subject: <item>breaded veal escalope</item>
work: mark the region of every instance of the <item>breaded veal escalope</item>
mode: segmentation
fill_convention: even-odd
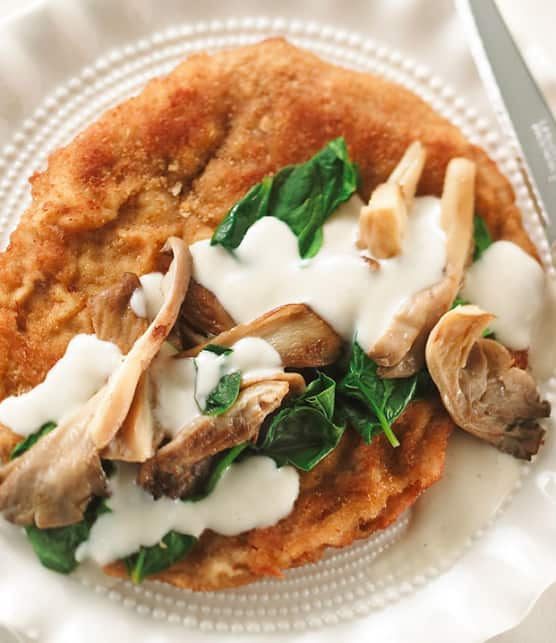
[[[401,87],[377,77],[333,66],[279,38],[215,55],[192,55],[168,76],[150,81],[143,92],[106,113],[67,146],[51,155],[47,169],[31,177],[33,199],[0,260],[0,397],[20,393],[40,382],[76,333],[93,331],[87,303],[92,296],[121,279],[123,272],[142,274],[156,270],[159,250],[169,236],[176,235],[190,243],[209,236],[232,205],[254,184],[285,165],[305,161],[334,137],[345,136],[351,158],[358,163],[362,177],[361,194],[366,200],[377,183],[384,182],[411,141],[419,140],[427,147],[427,163],[417,193],[440,195],[447,161],[460,155],[477,163],[476,209],[484,218],[494,239],[509,238],[534,256],[535,250],[523,229],[511,186],[483,151],[467,142],[461,133],[416,96]],[[433,399],[412,403],[394,427],[402,446],[394,451],[382,437],[365,446],[354,432],[347,431],[336,451],[311,472],[301,475],[301,493],[291,514],[275,526],[228,538],[207,531],[188,558],[158,576],[162,581],[199,590],[211,590],[243,584],[263,575],[278,575],[283,569],[319,559],[326,546],[343,546],[388,525],[442,474],[448,437],[454,425],[439,403]],[[0,434],[0,455],[6,454],[14,435],[7,432]],[[123,566],[115,563],[106,569],[110,574],[125,575]]]

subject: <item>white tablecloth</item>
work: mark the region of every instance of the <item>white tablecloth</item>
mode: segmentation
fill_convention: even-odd
[[[86,13],[93,4],[103,4],[103,11],[114,11],[113,30],[105,33],[91,33],[89,42],[74,43],[69,29],[65,36],[73,47],[66,67],[48,68],[48,51],[32,93],[26,99],[23,112],[29,114],[47,91],[103,51],[121,44],[122,34],[118,27],[120,20],[136,20],[134,38],[168,25],[166,9],[183,6],[183,20],[194,20],[247,14],[292,16],[345,27],[368,35],[429,66],[458,90],[481,112],[491,112],[470,57],[466,53],[467,47],[456,15],[450,0],[307,0],[282,0],[278,2],[247,0],[230,0],[224,3],[217,0],[206,0],[196,3],[185,3],[181,0],[134,0],[133,15],[121,16],[119,3],[108,0],[73,0],[73,4],[66,0],[0,0],[0,20],[25,20],[25,13],[33,11],[44,2],[65,2],[64,9],[75,14]],[[532,70],[543,87],[552,106],[556,112],[556,41],[553,28],[556,23],[556,0],[499,0],[499,4],[523,51]],[[556,640],[556,585],[543,595],[527,618],[518,628],[492,639],[498,643],[545,643]],[[22,112],[22,105],[11,105],[0,96],[0,145],[8,140],[14,115]],[[17,84],[17,77],[10,81]]]

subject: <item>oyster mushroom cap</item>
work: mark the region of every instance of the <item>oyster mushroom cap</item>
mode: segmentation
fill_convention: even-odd
[[[442,279],[430,287],[419,291],[408,300],[396,314],[386,332],[369,350],[369,356],[379,364],[381,377],[405,377],[419,371],[424,361],[424,349],[427,336],[440,317],[449,309],[458,292],[472,247],[474,202],[475,164],[465,158],[457,158],[450,161],[447,167],[441,203],[441,225],[446,235],[446,262]]]
[[[522,459],[529,459],[537,452],[545,433],[536,420],[550,415],[550,404],[542,400],[534,380],[528,372],[515,366],[514,359],[507,349],[496,341],[482,337],[483,332],[494,317],[475,306],[467,305],[457,307],[444,315],[431,332],[426,345],[426,362],[431,376],[440,392],[444,405],[454,421],[460,428],[492,444],[501,450]]]
[[[276,308],[250,322],[239,325],[212,338],[207,342],[178,355],[176,357],[194,357],[209,343],[229,347],[241,339],[247,337],[256,337],[265,340],[279,353],[282,363],[285,367],[299,368],[324,366],[333,362],[338,358],[342,347],[342,339],[330,325],[305,304],[288,304]]]
[[[115,343],[124,354],[128,353],[137,339],[144,333],[148,325],[146,320],[137,316],[130,307],[130,300],[136,288],[140,287],[140,281],[134,273],[124,273],[118,282],[94,295],[88,302],[87,307],[95,334],[99,339]]]
[[[107,480],[101,465],[99,454],[87,432],[87,426],[94,412],[94,408],[98,401],[98,393],[86,404],[22,455],[0,469],[0,509],[8,521],[21,525],[35,524],[38,528],[48,528],[62,526],[80,521],[92,495],[107,496]]]
[[[165,495],[175,498],[200,491],[199,485],[203,482],[217,454],[240,443],[255,440],[264,418],[278,408],[290,390],[290,383],[286,380],[269,380],[255,383],[243,389],[233,407],[221,416],[200,416],[185,426],[172,441],[161,448],[156,455],[141,466],[138,476],[138,483],[152,493],[155,498]]]

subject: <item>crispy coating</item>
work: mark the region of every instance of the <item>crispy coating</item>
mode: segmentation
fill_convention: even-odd
[[[280,576],[283,570],[318,560],[326,547],[342,547],[388,526],[430,486],[439,479],[442,474],[448,437],[453,425],[440,404],[421,400],[410,405],[393,427],[402,445],[393,450],[383,435],[368,445],[363,444],[354,431],[347,431],[336,450],[313,470],[301,476],[299,496],[291,514],[272,527],[250,531],[235,537],[226,537],[206,531],[190,554],[181,562],[154,578],[185,588],[206,591],[241,585],[252,581],[261,576]],[[124,564],[118,563],[106,567],[107,573],[123,577],[127,575]]]
[[[93,330],[86,304],[89,297],[118,280],[125,271],[141,274],[155,269],[160,247],[171,234],[190,242],[209,235],[228,210],[254,183],[285,165],[306,160],[335,136],[345,136],[351,156],[361,168],[363,196],[367,199],[373,187],[386,180],[409,144],[418,138],[427,147],[427,160],[418,192],[440,195],[447,162],[456,155],[470,157],[478,163],[477,210],[484,216],[494,238],[510,238],[530,252],[535,252],[522,227],[511,187],[483,151],[470,145],[460,132],[409,91],[376,77],[336,67],[277,38],[259,44],[215,55],[193,55],[168,76],[151,81],[141,94],[109,111],[67,146],[51,155],[47,170],[32,176],[33,200],[0,260],[0,396],[16,393],[37,383],[60,356],[74,333]]]
[[[278,38],[224,53],[193,55],[166,77],[152,80],[142,93],[111,110],[68,145],[52,154],[46,170],[31,177],[33,200],[0,260],[0,398],[23,391],[40,382],[77,332],[93,332],[87,300],[120,280],[124,271],[140,274],[159,269],[159,249],[172,234],[189,243],[208,236],[227,211],[253,184],[287,164],[305,161],[331,139],[343,135],[362,175],[361,195],[366,199],[377,184],[385,181],[409,144],[418,138],[427,148],[427,160],[417,193],[440,195],[447,161],[457,155],[477,161],[477,211],[484,217],[494,238],[509,238],[534,255],[534,248],[523,230],[510,185],[483,151],[469,144],[460,132],[409,91],[379,78],[330,65]],[[213,589],[246,583],[263,574],[279,574],[281,569],[317,559],[327,545],[342,546],[389,524],[441,475],[450,420],[433,402],[413,405],[398,423],[403,447],[393,451],[381,437],[366,447],[352,431],[345,434],[340,447],[311,473],[302,475],[302,492],[292,514],[275,526],[228,539],[208,532],[188,559],[159,577],[176,585],[198,589]],[[111,573],[122,573],[121,567],[114,566]]]

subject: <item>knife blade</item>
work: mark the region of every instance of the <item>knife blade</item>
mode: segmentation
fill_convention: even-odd
[[[456,4],[469,40],[470,49],[492,105],[503,129],[512,135],[527,170],[527,177],[530,184],[554,254],[556,239],[556,123],[543,95],[533,78],[497,7],[494,0],[456,0]]]

